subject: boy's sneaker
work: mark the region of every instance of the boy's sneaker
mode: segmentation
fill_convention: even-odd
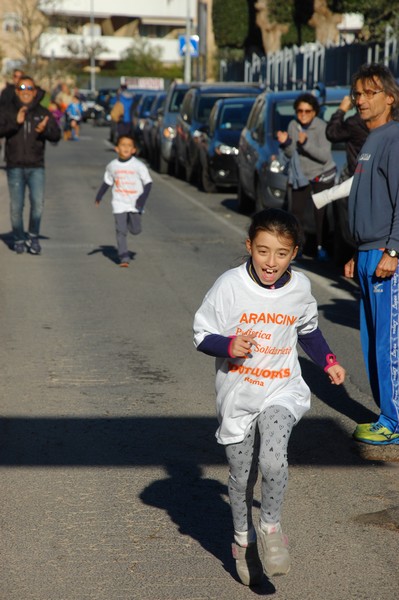
[[[25,247],[24,242],[19,241],[14,243],[14,252],[15,250],[16,254],[20,254],[24,253],[25,249]]]
[[[395,433],[377,421],[376,423],[362,424],[357,426],[353,434],[355,440],[370,444],[377,445],[399,444],[399,433]]]
[[[269,577],[286,574],[289,572],[291,564],[288,548],[288,538],[283,533],[280,525],[276,525],[268,532],[264,531],[261,526],[259,529],[259,538],[262,546],[263,558],[262,560],[265,573]]]
[[[258,552],[256,540],[254,543],[250,544],[246,547],[242,547],[235,543],[232,543],[232,553],[235,560],[237,573],[241,581],[244,585],[251,586],[260,585],[263,577],[263,567]]]
[[[125,268],[129,267],[130,260],[130,256],[128,255],[123,255],[119,257],[120,260],[119,265],[120,267]]]
[[[30,237],[25,242],[29,252],[34,255],[37,255],[41,253],[41,247],[37,237]]]

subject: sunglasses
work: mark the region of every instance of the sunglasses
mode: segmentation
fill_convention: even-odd
[[[315,111],[312,110],[314,109],[298,109],[297,108],[296,113],[302,113],[309,114]]]
[[[22,85],[18,86],[18,89],[22,91],[24,90],[33,91],[35,90],[35,87],[31,85],[20,84]]]

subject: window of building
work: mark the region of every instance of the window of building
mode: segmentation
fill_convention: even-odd
[[[5,13],[3,20],[3,31],[13,33],[20,31],[22,30],[21,17],[16,13]]]

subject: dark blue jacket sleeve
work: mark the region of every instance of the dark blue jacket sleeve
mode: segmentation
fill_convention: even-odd
[[[298,336],[298,342],[300,346],[304,351],[315,363],[324,368],[330,364],[329,356],[334,356],[319,328],[316,328],[314,331],[308,334]]]
[[[96,202],[100,202],[103,197],[107,191],[111,186],[104,182],[103,182],[97,193],[96,198],[95,197]]]
[[[208,334],[204,339],[198,346],[196,349],[206,354],[214,357],[227,358],[231,357],[229,350],[230,345],[233,338],[224,336],[217,334]]]
[[[152,186],[151,182],[145,185],[142,193],[136,202],[136,207],[140,213],[141,212],[142,212]]]

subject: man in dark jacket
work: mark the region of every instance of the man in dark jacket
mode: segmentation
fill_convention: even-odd
[[[368,128],[358,112],[346,118],[346,114],[353,106],[352,100],[349,96],[345,96],[342,100],[338,109],[331,117],[326,128],[326,136],[329,141],[333,143],[345,142],[346,151],[346,165],[341,174],[341,181],[349,178],[354,174],[357,162],[358,155],[367,137],[369,132]],[[339,264],[344,263],[352,256],[353,250],[356,246],[349,229],[348,214],[348,198],[342,198],[335,202],[333,208],[336,222],[338,226],[336,233],[336,238],[335,259]]]
[[[19,69],[14,69],[12,77],[12,82],[6,84],[5,88],[2,91],[0,95],[0,106],[2,109],[8,106],[12,101],[14,97],[16,88],[18,85],[20,80],[24,73]]]
[[[0,137],[6,137],[5,156],[8,184],[10,199],[10,210],[11,222],[14,238],[14,249],[17,254],[22,254],[26,248],[33,254],[40,254],[41,250],[39,239],[40,226],[44,202],[44,165],[45,141],[58,142],[62,134],[55,120],[49,111],[40,105],[40,99],[34,80],[28,76],[23,76],[16,87],[14,98],[4,110],[0,111]],[[26,186],[29,190],[30,208],[29,228],[27,234],[24,230],[23,213]]]
[[[357,162],[357,157],[368,135],[369,131],[364,121],[357,112],[353,115],[345,118],[346,114],[353,106],[350,96],[345,96],[342,101],[338,109],[332,116],[326,127],[326,136],[329,141],[333,143],[340,142],[345,142],[346,146],[346,151],[347,165],[346,172],[347,178],[351,177],[354,173]]]

